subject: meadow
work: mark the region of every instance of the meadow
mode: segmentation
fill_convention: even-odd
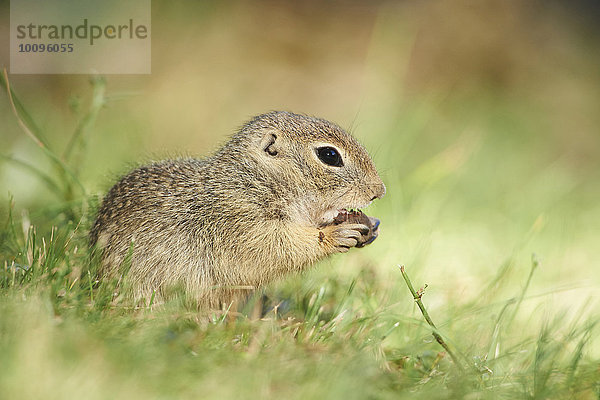
[[[600,399],[600,112],[600,56],[597,32],[582,10],[514,1],[471,4],[466,2],[349,4],[211,3],[153,3],[153,60],[151,76],[19,76],[3,72],[0,99],[0,359],[0,397],[5,399],[56,398],[357,399],[416,398],[439,399]],[[365,211],[381,220],[381,234],[372,245],[327,259],[305,273],[274,283],[252,295],[247,305],[234,313],[203,318],[182,296],[157,306],[114,295],[115,282],[96,280],[87,235],[99,202],[116,178],[137,164],[172,156],[210,154],[249,117],[271,109],[284,109],[328,118],[349,129],[369,150],[389,191]],[[402,265],[435,329],[427,322],[400,269]],[[7,52],[1,49],[0,62],[6,64]]]

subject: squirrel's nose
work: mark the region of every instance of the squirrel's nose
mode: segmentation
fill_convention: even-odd
[[[386,188],[384,184],[382,182],[381,185],[376,188],[375,195],[371,198],[371,202],[372,201],[378,198],[382,198],[385,194],[386,192]]]

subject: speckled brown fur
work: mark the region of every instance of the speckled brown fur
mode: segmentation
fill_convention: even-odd
[[[91,243],[102,251],[102,276],[118,276],[127,254],[132,250],[130,267],[127,276],[138,298],[148,298],[155,292],[159,299],[169,286],[180,285],[204,307],[216,308],[235,300],[241,291],[234,289],[241,286],[258,287],[292,272],[301,271],[320,259],[334,253],[347,251],[356,244],[364,225],[347,223],[332,224],[339,209],[361,207],[384,195],[385,188],[366,150],[351,136],[335,124],[324,120],[286,112],[271,112],[253,118],[215,154],[205,160],[189,159],[166,160],[135,169],[113,186],[104,199],[90,234]],[[341,153],[344,163],[342,167],[327,166],[317,157],[315,148],[323,145],[334,146]]]

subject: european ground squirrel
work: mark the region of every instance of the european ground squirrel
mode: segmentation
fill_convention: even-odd
[[[243,288],[256,288],[292,272],[301,271],[324,257],[370,243],[377,236],[379,221],[349,210],[362,208],[384,195],[386,190],[367,151],[349,134],[338,126],[325,120],[287,112],[271,112],[256,117],[246,124],[214,155],[205,159],[181,159],[161,161],[135,169],[113,186],[104,199],[90,234],[90,243],[102,252],[101,275],[114,277],[124,273],[123,265],[128,264],[127,279],[138,298],[162,297],[171,286],[181,287],[204,307],[219,308],[249,292]]]

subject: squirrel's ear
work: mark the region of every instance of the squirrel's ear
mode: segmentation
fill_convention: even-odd
[[[270,132],[266,132],[263,136],[260,143],[261,149],[267,154],[271,156],[276,156],[279,154],[280,148],[279,150],[277,135]]]

